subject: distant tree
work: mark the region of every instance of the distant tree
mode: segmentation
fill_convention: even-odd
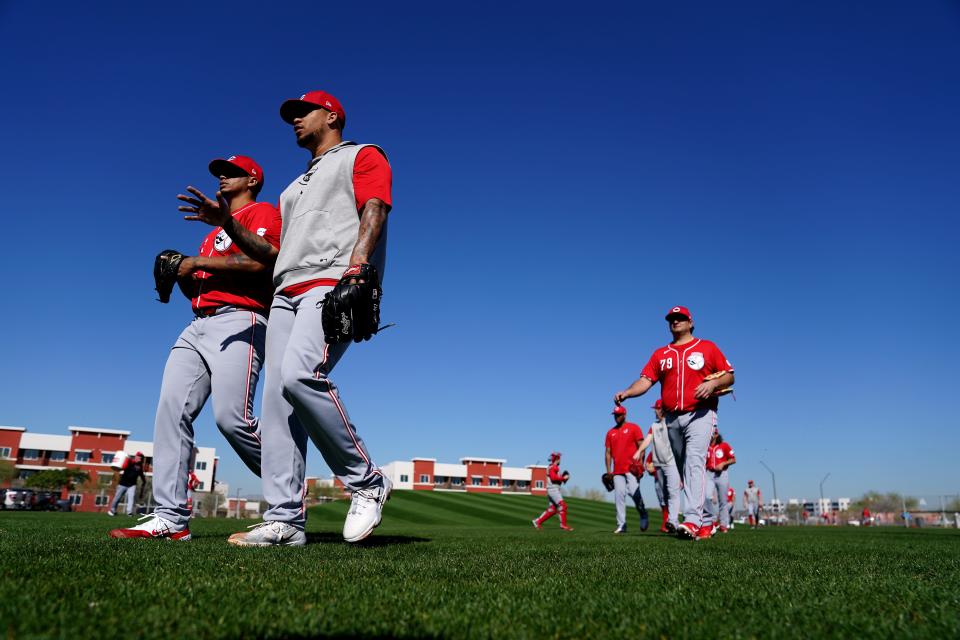
[[[884,494],[874,491],[869,491],[862,496],[852,501],[852,505],[857,511],[861,511],[864,507],[868,508],[873,512],[889,512],[898,513],[903,510],[904,504],[909,511],[917,508],[919,504],[918,498],[907,496],[894,492]]]
[[[311,498],[316,501],[322,501],[333,500],[343,498],[343,493],[340,488],[333,486],[321,486],[317,484],[314,484],[309,493]]]
[[[958,496],[946,502],[945,510],[955,512],[960,512],[960,496]]]
[[[14,463],[6,460],[0,460],[0,483],[5,483],[12,480],[17,477],[17,470]]]
[[[578,486],[574,486],[566,491],[567,495],[576,498],[597,501],[606,501],[606,493],[597,489],[593,488],[585,490]]]
[[[29,481],[30,486],[40,489],[53,490],[71,489],[77,484],[89,481],[89,474],[85,471],[70,469],[47,469],[30,476]]]

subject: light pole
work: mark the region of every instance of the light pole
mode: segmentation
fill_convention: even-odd
[[[766,468],[771,475],[772,479],[773,486],[774,498],[777,504],[777,508],[779,509],[780,505],[778,497],[775,476],[773,470],[762,461],[759,463]]]
[[[831,474],[829,471],[823,478],[820,482],[820,499],[821,517],[823,514],[824,502],[823,487],[824,483]]]

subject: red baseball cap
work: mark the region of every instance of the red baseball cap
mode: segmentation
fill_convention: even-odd
[[[665,317],[668,321],[672,316],[679,315],[685,316],[688,320],[692,321],[692,316],[687,308],[683,306],[675,306],[669,310]]]
[[[295,118],[308,111],[317,108],[323,108],[337,114],[344,128],[346,118],[344,109],[338,100],[330,94],[323,91],[312,91],[303,95],[298,99],[291,99],[284,102],[280,108],[280,114],[283,120],[292,125]]]
[[[614,415],[626,415],[627,411],[625,407],[621,405],[617,406],[616,406],[612,413]]]
[[[654,405],[651,406],[651,408],[656,409],[661,409],[662,407],[662,399],[657,399]]]
[[[217,178],[231,167],[241,170],[249,176],[257,179],[262,188],[264,180],[264,174],[262,169],[259,164],[250,157],[239,155],[232,155],[225,159],[215,159],[210,162],[208,166],[209,172]]]

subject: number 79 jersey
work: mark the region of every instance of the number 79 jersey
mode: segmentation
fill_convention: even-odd
[[[695,339],[683,345],[667,345],[656,350],[640,374],[653,382],[660,382],[662,404],[665,411],[677,413],[695,411],[703,409],[717,409],[719,399],[715,396],[702,400],[695,398],[695,391],[708,375],[720,371],[734,372],[734,367],[712,341],[701,339]]]

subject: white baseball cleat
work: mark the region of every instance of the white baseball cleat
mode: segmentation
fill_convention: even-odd
[[[612,532],[615,534],[625,534],[627,531],[626,526],[619,526]]]
[[[172,522],[155,514],[151,513],[140,518],[141,523],[133,527],[114,529],[109,532],[110,538],[160,538],[177,541],[188,541],[192,538],[188,527],[178,530],[174,530]]]
[[[390,495],[392,488],[392,482],[387,478],[383,476],[383,485],[354,491],[352,496],[351,505],[344,522],[343,533],[344,540],[348,542],[357,542],[369,536],[372,532],[381,523],[383,505]]]
[[[238,546],[264,547],[269,546],[304,546],[306,542],[306,537],[303,531],[284,522],[276,521],[268,521],[248,527],[250,531],[232,534],[228,539],[228,543]]]
[[[107,513],[107,515],[112,517],[116,515],[116,514],[113,510],[109,510],[105,513]]]

